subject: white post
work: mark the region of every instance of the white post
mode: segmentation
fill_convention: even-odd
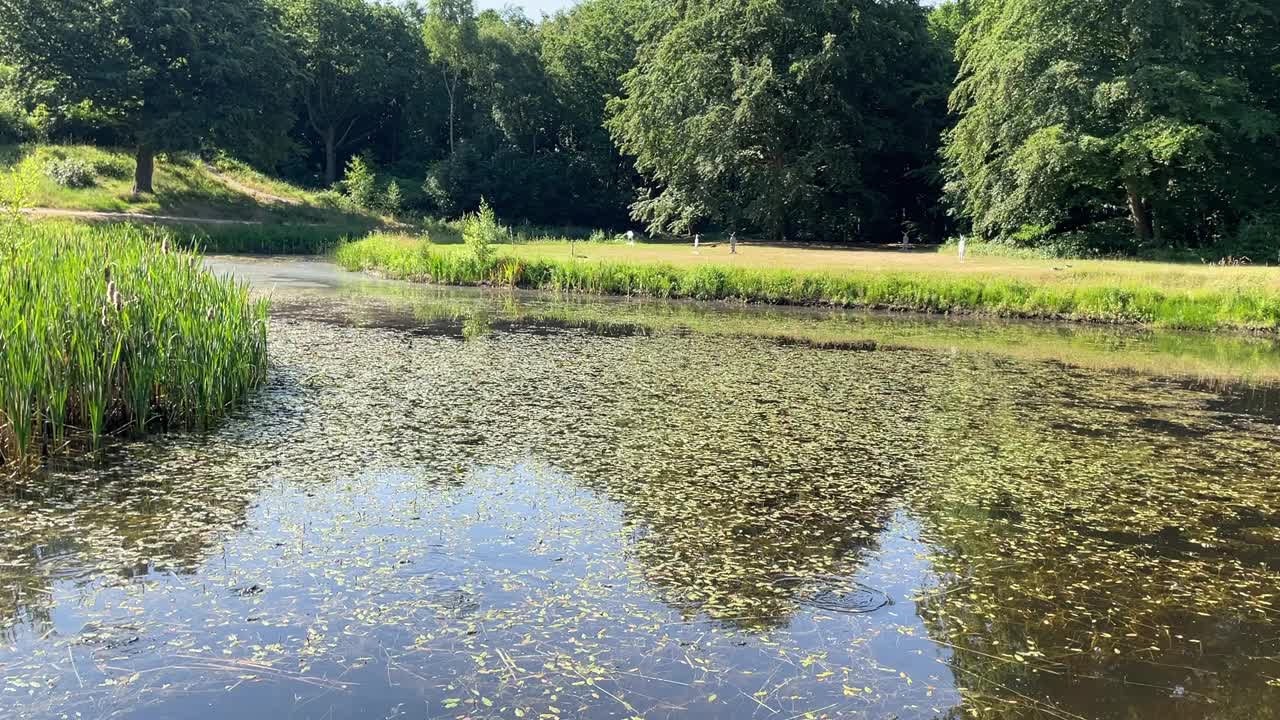
[[[964,263],[965,259],[966,249],[966,237],[963,235],[961,235],[959,241],[958,250],[960,262]]]
[[[700,235],[695,233],[694,238],[694,247],[695,253],[699,253],[700,239]]]

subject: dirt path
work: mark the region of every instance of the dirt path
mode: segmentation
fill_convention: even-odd
[[[231,189],[242,194],[247,195],[260,202],[271,204],[280,204],[294,206],[302,205],[302,201],[292,198],[287,198],[271,194],[246,185],[229,176],[222,173],[212,165],[206,164],[206,170],[211,176]]]

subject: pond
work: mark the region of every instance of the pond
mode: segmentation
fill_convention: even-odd
[[[421,287],[358,278],[313,261],[215,259],[214,269],[237,272],[273,296],[270,384],[219,431],[120,444],[93,462],[65,463],[0,491],[0,716],[7,718],[1117,718],[1271,718],[1280,716],[1280,391],[1280,352],[1271,340],[851,313],[593,299]]]

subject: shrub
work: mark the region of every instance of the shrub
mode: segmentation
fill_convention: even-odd
[[[45,171],[47,176],[60,186],[68,188],[84,188],[91,187],[96,184],[95,168],[89,163],[76,157],[69,157],[51,161],[46,167]]]
[[[1259,264],[1280,262],[1280,213],[1272,213],[1257,216],[1244,223],[1241,227],[1232,243],[1226,249],[1225,255],[1236,257],[1247,257],[1253,262]]]
[[[403,206],[404,199],[399,185],[397,181],[393,179],[389,182],[383,195],[382,202],[383,210],[393,216],[400,212]]]
[[[376,193],[376,176],[370,163],[361,156],[354,156],[347,163],[344,179],[342,183],[346,196],[354,206],[363,209],[372,209],[375,203]]]
[[[490,265],[494,252],[494,245],[507,240],[510,235],[510,230],[499,223],[492,207],[482,197],[479,211],[466,217],[463,222],[463,239],[475,260],[483,267]]]

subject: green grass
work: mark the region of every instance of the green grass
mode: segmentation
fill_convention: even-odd
[[[38,174],[29,202],[33,207],[63,210],[177,216],[204,219],[233,219],[267,223],[292,223],[362,225],[369,228],[383,221],[376,214],[354,211],[338,203],[334,194],[313,192],[268,177],[235,160],[221,157],[210,164],[191,154],[164,154],[157,159],[154,182],[155,194],[133,195],[134,158],[128,151],[84,145],[0,145],[0,173],[11,169],[28,159]],[[94,169],[93,185],[82,189],[60,186],[45,171],[51,163],[68,159],[80,160]]]
[[[1274,331],[1280,328],[1280,271],[1260,268],[1224,268],[1093,261],[1061,270],[1042,260],[1014,266],[1018,271],[983,270],[981,263],[955,267],[938,263],[939,254],[875,253],[865,258],[863,267],[849,260],[843,267],[833,259],[842,251],[790,249],[744,246],[739,255],[731,256],[721,247],[693,259],[687,247],[579,243],[576,250],[557,243],[502,246],[494,260],[481,263],[463,247],[439,245],[397,236],[375,235],[339,247],[334,256],[348,270],[373,271],[395,278],[455,285],[496,285],[574,292],[765,303],[874,308],[1134,324],[1183,329]],[[678,253],[678,263],[659,259]],[[793,265],[786,260],[789,255],[801,258]]]
[[[109,434],[136,434],[160,428],[203,428],[217,420],[263,380],[266,366],[266,303],[252,300],[245,285],[207,273],[199,255],[167,247],[164,232],[139,227],[48,223],[29,224],[10,221],[0,227],[0,433],[0,464],[27,463],[38,454],[98,444]]]
[[[172,238],[180,245],[211,254],[251,254],[318,255],[329,253],[345,240],[364,236],[369,230],[367,225],[351,224],[302,225],[282,224],[266,224],[251,226],[176,226],[158,231]]]

